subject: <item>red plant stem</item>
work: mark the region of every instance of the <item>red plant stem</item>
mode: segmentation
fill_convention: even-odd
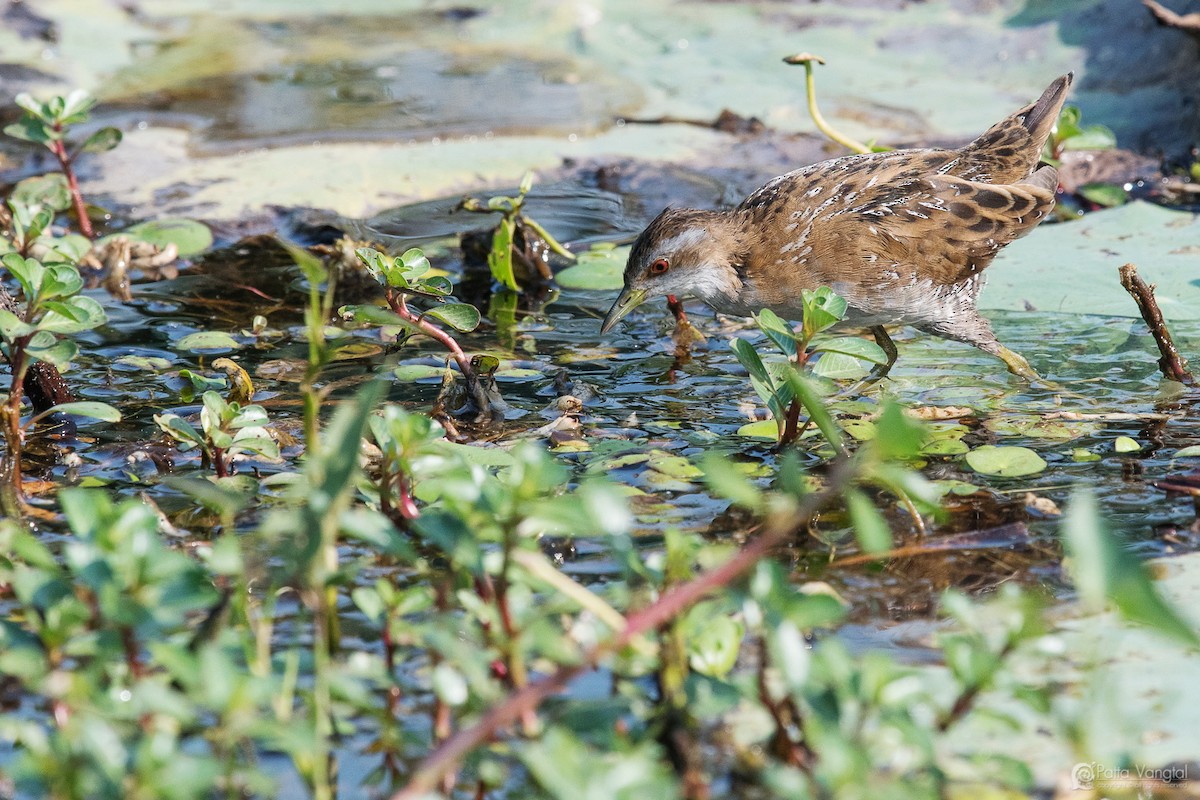
[[[87,211],[70,158],[62,139],[57,139],[52,142],[50,149],[55,156],[65,177],[79,223],[80,232],[91,241],[95,235]],[[61,134],[62,129],[61,125],[55,125],[54,129]]]
[[[469,380],[473,378],[473,372],[470,360],[455,340],[442,329],[431,323],[422,316],[414,313],[407,306],[405,295],[389,289],[388,296],[389,304],[394,312],[416,327],[423,333],[441,344],[451,353],[464,377]]]
[[[755,565],[807,523],[814,514],[835,498],[854,477],[855,469],[852,461],[840,460],[830,472],[826,489],[803,497],[794,512],[783,519],[771,521],[765,531],[728,561],[667,592],[651,605],[627,617],[626,627],[611,639],[589,648],[578,664],[565,666],[513,693],[504,701],[488,710],[473,726],[464,729],[437,747],[421,764],[406,786],[391,796],[391,800],[416,800],[436,788],[442,777],[452,771],[471,751],[485,742],[498,730],[511,725],[550,696],[559,692],[575,677],[607,655],[625,648],[637,637],[662,625],[690,608],[706,596],[727,586],[751,570]]]
[[[24,381],[26,370],[26,349],[32,336],[23,336],[15,339],[12,343],[9,356],[11,378],[10,389],[3,415],[5,447],[3,477],[8,480],[10,496],[18,506],[23,502],[21,458],[24,436],[20,423],[20,409],[24,388]],[[4,513],[15,516],[18,508],[3,508]]]
[[[213,466],[218,478],[228,477],[229,473],[226,463],[225,452],[223,448],[213,447]]]

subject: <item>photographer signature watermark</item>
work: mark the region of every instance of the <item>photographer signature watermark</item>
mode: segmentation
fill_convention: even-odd
[[[1071,772],[1072,790],[1151,789],[1157,786],[1186,783],[1189,779],[1187,765],[1182,765],[1152,768],[1141,765],[1128,768],[1108,767],[1097,762],[1082,762],[1074,765]]]

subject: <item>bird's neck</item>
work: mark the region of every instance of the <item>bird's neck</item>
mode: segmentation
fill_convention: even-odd
[[[719,312],[744,315],[759,309],[749,309],[745,301],[757,294],[748,283],[746,267],[749,249],[739,211],[709,211],[694,229],[703,231],[702,247],[706,257],[689,276],[691,294]]]

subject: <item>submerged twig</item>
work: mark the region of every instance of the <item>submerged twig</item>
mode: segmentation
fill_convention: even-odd
[[[1161,356],[1158,361],[1160,371],[1167,379],[1194,386],[1196,382],[1195,378],[1187,368],[1187,362],[1176,348],[1154,295],[1155,285],[1145,283],[1137,273],[1137,267],[1132,263],[1123,265],[1119,270],[1121,285],[1134,299],[1157,344]]]

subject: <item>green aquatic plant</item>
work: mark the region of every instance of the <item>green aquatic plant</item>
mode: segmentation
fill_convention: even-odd
[[[39,101],[27,93],[18,94],[14,102],[24,111],[20,119],[3,129],[8,136],[46,146],[57,160],[69,194],[81,233],[90,240],[94,234],[86,203],[83,198],[74,169],[74,162],[83,152],[103,152],[115,148],[123,137],[116,127],[101,127],[73,146],[68,144],[68,136],[74,127],[86,123],[97,100],[84,90],[76,90],[64,95],[56,95],[45,101]]]
[[[466,388],[467,403],[454,413],[470,413],[481,419],[489,419],[502,402],[495,392],[490,379],[499,363],[494,357],[469,357],[451,334],[437,322],[459,333],[471,332],[479,325],[482,316],[473,305],[456,301],[452,296],[453,285],[445,275],[433,272],[430,263],[421,250],[413,248],[396,257],[390,257],[372,248],[358,248],[355,253],[367,270],[384,289],[387,308],[364,304],[342,306],[338,313],[345,319],[372,325],[397,327],[405,338],[423,334],[443,346],[462,374]],[[430,306],[423,310],[414,309],[414,301]]]
[[[771,412],[777,424],[778,439],[781,444],[791,443],[800,435],[799,418],[802,408],[806,408],[815,422],[821,414],[815,386],[803,371],[815,354],[824,353],[882,365],[888,363],[888,355],[878,344],[856,337],[816,338],[845,318],[848,306],[845,300],[826,287],[802,291],[803,322],[797,331],[770,309],[763,309],[754,317],[760,329],[788,360],[764,362],[755,345],[748,340],[739,338],[731,340],[731,346],[741,363],[748,371],[754,388]],[[831,369],[824,359],[815,362],[811,369],[817,375],[842,369],[842,362]]]
[[[279,448],[266,427],[268,420],[267,412],[260,405],[244,405],[236,401],[226,401],[216,390],[203,392],[198,429],[188,420],[173,412],[154,415],[154,420],[161,430],[175,440],[181,451],[196,447],[202,452],[205,464],[211,466],[217,478],[224,478],[234,474],[234,460],[246,456],[271,460],[279,459]]]
[[[575,256],[563,246],[539,223],[523,211],[527,196],[533,185],[533,173],[526,173],[521,182],[516,197],[494,196],[485,201],[470,197],[464,198],[459,205],[460,209],[477,213],[500,213],[502,218],[493,232],[487,260],[493,279],[512,291],[521,291],[514,262],[519,262],[528,280],[548,285],[553,279],[548,260],[550,252],[573,261]]]
[[[0,429],[5,441],[4,457],[0,465],[5,491],[4,511],[13,514],[21,496],[21,455],[26,432],[34,425],[55,413],[71,414],[114,422],[121,418],[120,412],[108,404],[97,402],[77,402],[61,403],[22,420],[22,404],[26,391],[26,379],[33,365],[39,362],[62,368],[78,354],[78,346],[70,336],[98,327],[106,321],[105,312],[96,300],[80,293],[84,283],[76,268],[67,264],[43,264],[37,260],[10,253],[2,258],[4,268],[20,287],[24,302],[23,309],[7,302],[0,310],[0,350],[9,368],[8,394],[0,395]]]

